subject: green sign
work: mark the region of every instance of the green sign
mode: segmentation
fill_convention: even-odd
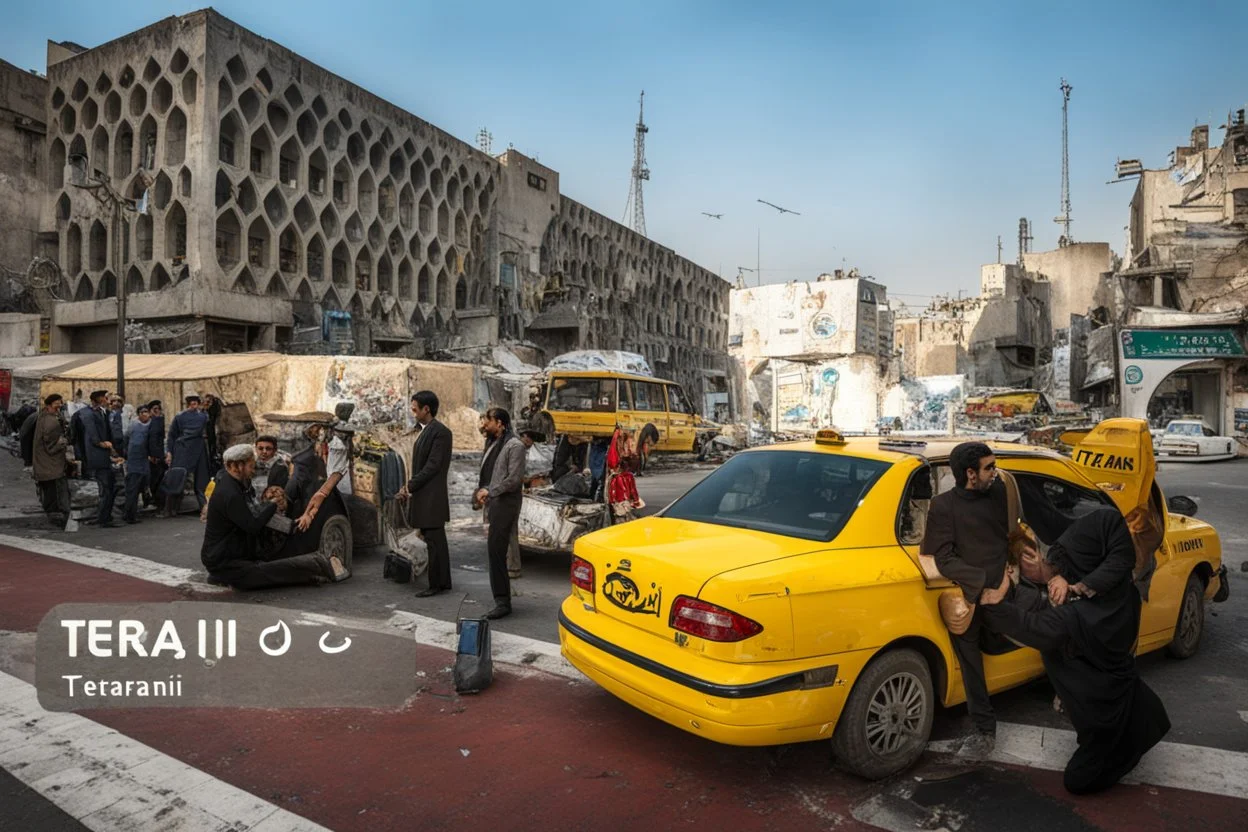
[[[1243,356],[1245,351],[1234,332],[1228,329],[1170,329],[1166,330],[1125,330],[1121,332],[1123,357],[1129,359],[1170,359],[1239,356]]]

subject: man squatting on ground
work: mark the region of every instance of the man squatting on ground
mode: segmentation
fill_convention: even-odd
[[[921,551],[934,557],[940,573],[960,586],[967,605],[975,605],[970,625],[962,635],[950,633],[952,646],[961,667],[968,708],[975,730],[962,745],[959,755],[980,759],[990,755],[995,745],[996,722],[987,687],[980,644],[985,618],[978,604],[983,591],[1000,586],[1005,575],[1008,552],[1008,497],[1004,484],[998,481],[995,457],[988,446],[980,442],[967,442],[954,447],[950,457],[950,466],[957,486],[938,495],[931,501]]]
[[[254,589],[287,585],[343,580],[350,575],[337,557],[328,558],[318,553],[266,560],[261,559],[259,547],[264,529],[280,508],[276,502],[261,503],[253,513],[248,493],[256,462],[255,449],[250,445],[236,445],[226,451],[223,458],[226,476],[219,477],[208,507],[201,559],[210,577],[240,589]]]

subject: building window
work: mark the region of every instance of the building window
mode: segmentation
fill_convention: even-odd
[[[283,184],[293,188],[297,187],[297,164],[296,160],[281,156],[279,159],[279,181]]]
[[[253,173],[264,174],[264,152],[261,148],[252,147],[250,157],[250,169]]]
[[[218,260],[221,264],[226,265],[237,262],[238,252],[237,248],[238,244],[237,233],[219,228],[216,233],[216,252]]]
[[[529,186],[541,191],[547,191],[547,183],[545,178],[531,172],[527,176],[527,182]]]
[[[223,135],[220,138],[219,155],[220,159],[223,163],[232,165],[235,164],[235,146],[233,140]]]
[[[263,267],[267,258],[265,250],[266,246],[266,241],[261,237],[248,237],[248,260],[251,265]]]
[[[325,189],[325,179],[326,175],[324,170],[310,165],[309,170],[309,190],[315,195],[324,195]]]

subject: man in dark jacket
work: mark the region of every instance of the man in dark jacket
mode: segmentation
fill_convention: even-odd
[[[132,525],[140,522],[137,516],[140,493],[146,492],[150,479],[150,470],[148,434],[150,427],[150,409],[144,404],[138,408],[136,421],[131,427],[129,436],[126,441],[126,458],[125,497],[123,520]]]
[[[399,498],[408,501],[408,518],[411,526],[419,529],[428,548],[429,560],[428,571],[429,587],[417,593],[417,597],[428,597],[452,589],[449,554],[445,525],[450,520],[448,486],[448,475],[452,453],[452,431],[436,419],[440,402],[433,392],[425,390],[412,395],[411,410],[422,429],[414,445],[412,455],[412,477],[399,493]]]
[[[147,452],[150,469],[148,492],[145,496],[145,506],[155,503],[166,468],[165,457],[165,419],[161,401],[155,400],[147,404],[151,418],[148,424],[147,441],[148,445]]]
[[[21,454],[24,466],[28,468],[32,467],[35,440],[36,426],[40,411],[32,410],[23,420],[18,431]]]
[[[107,391],[97,391],[91,394],[91,408],[82,412],[84,458],[83,464],[86,475],[92,477],[99,486],[99,505],[96,524],[101,528],[111,528],[119,525],[111,521],[117,491],[113,460],[120,457],[119,451],[114,449],[111,438],[111,431],[105,406]]]
[[[34,433],[33,461],[33,474],[40,495],[42,507],[50,519],[56,518],[61,526],[71,510],[66,473],[67,467],[66,453],[68,445],[60,415],[64,402],[60,394],[51,394],[44,401],[44,410],[39,414]]]
[[[1132,579],[1136,556],[1133,538],[1120,512],[1105,507],[1077,519],[1041,559],[1035,551],[1023,553],[1022,573],[1035,583],[1049,583],[1049,598],[1022,584],[1009,602],[1001,592],[989,590],[981,600],[987,620],[1000,632],[1041,652],[1046,671],[1076,731],[1078,746],[1065,768],[1064,787],[1073,794],[1089,794],[1109,788],[1132,770],[1148,750],[1160,742],[1171,726],[1162,701],[1140,678],[1133,656],[1140,626],[1141,597]],[[1062,591],[1053,593],[1055,583]]]
[[[1000,586],[1005,573],[1008,552],[1009,520],[1008,496],[1004,484],[997,480],[996,460],[990,448],[981,442],[968,442],[956,446],[951,453],[950,465],[957,487],[941,493],[931,501],[921,552],[934,556],[940,574],[958,584],[968,604],[977,604],[982,591]],[[987,758],[995,746],[996,719],[989,698],[980,643],[983,618],[982,609],[976,606],[969,626],[962,635],[950,633],[952,646],[961,667],[968,709],[976,730],[964,743],[960,752],[964,757]]]
[[[201,552],[201,559],[211,578],[239,589],[251,589],[342,580],[350,575],[337,557],[327,558],[319,553],[300,555],[268,561],[259,559],[256,546],[263,530],[279,509],[275,502],[260,503],[254,510],[248,498],[249,481],[255,470],[255,451],[252,445],[235,445],[224,454],[224,466],[207,507],[206,527]]]
[[[519,519],[523,496],[522,489],[526,451],[524,444],[512,433],[510,415],[505,409],[494,407],[486,412],[485,427],[493,439],[483,456],[478,483],[479,487],[473,501],[484,505],[489,526],[487,546],[491,591],[494,597],[495,607],[486,613],[486,618],[495,619],[510,615],[512,611],[510,581],[507,566],[507,554],[510,541]]]

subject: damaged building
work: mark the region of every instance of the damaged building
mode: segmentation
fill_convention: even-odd
[[[1119,178],[1137,178],[1129,213],[1129,250],[1121,267],[1102,289],[1110,300],[1094,321],[1088,337],[1088,377],[1085,384],[1097,399],[1115,407],[1124,416],[1147,417],[1154,427],[1163,427],[1170,419],[1185,415],[1201,416],[1218,434],[1248,439],[1248,359],[1244,358],[1245,306],[1248,301],[1248,130],[1243,109],[1228,115],[1222,145],[1210,147],[1208,124],[1193,128],[1188,144],[1174,149],[1167,169],[1146,169],[1135,159],[1118,163]]]
[[[1050,313],[1050,283],[1014,264],[995,263],[981,267],[981,294],[965,299],[937,298],[923,312],[896,317],[895,340],[903,377],[913,379],[929,377],[964,376],[972,387],[1030,387],[1038,385],[1051,358],[1053,340]]]
[[[537,344],[545,358],[579,348],[623,349],[646,355],[657,373],[679,382],[700,400],[711,401],[727,389],[727,281],[562,194],[558,172],[512,149],[494,157],[210,10],[169,18],[96,48],[50,43],[37,220],[39,245],[61,267],[51,291],[59,300],[49,314],[52,351],[97,353],[115,347],[118,292],[126,295],[130,347],[154,351],[341,353],[419,357],[512,342]]]
[[[736,289],[731,292],[729,319],[729,352],[738,364],[743,391],[740,398],[743,410],[748,407],[755,425],[771,432],[800,433],[831,425],[850,431],[874,430],[879,420],[881,397],[893,381],[893,323],[885,286],[856,272],[836,271],[809,282],[794,282]]]

